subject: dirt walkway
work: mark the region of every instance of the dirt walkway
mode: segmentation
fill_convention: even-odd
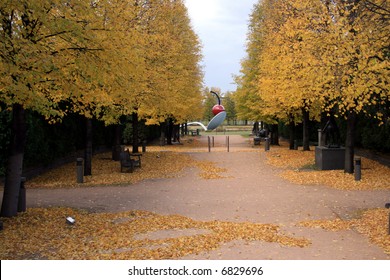
[[[169,179],[155,179],[128,186],[100,187],[77,189],[58,189],[54,190],[34,189],[28,190],[28,207],[49,206],[67,206],[87,209],[98,212],[116,212],[130,210],[147,210],[162,214],[178,214],[202,221],[217,220],[240,222],[245,221],[280,225],[282,229],[292,235],[305,237],[311,240],[312,245],[305,248],[296,248],[284,247],[276,243],[235,241],[222,246],[217,250],[199,255],[190,255],[185,259],[361,259],[390,259],[380,248],[369,243],[366,237],[352,230],[336,232],[298,227],[294,225],[301,221],[318,219],[351,218],[359,209],[383,207],[390,195],[390,191],[343,191],[321,186],[302,186],[292,184],[278,177],[278,169],[268,166],[265,162],[265,153],[256,148],[251,147],[247,139],[240,136],[230,136],[230,154],[225,147],[226,135],[215,136],[215,147],[211,153],[207,153],[207,137],[201,138],[206,147],[190,153],[195,159],[215,161],[218,166],[226,168],[225,178],[214,180],[201,179],[197,174],[199,170],[195,168],[186,170],[185,176]]]

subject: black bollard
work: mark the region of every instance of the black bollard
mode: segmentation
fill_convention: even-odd
[[[323,146],[322,143],[323,139],[322,134],[322,129],[319,129],[317,130],[318,134],[318,146]]]
[[[208,138],[208,152],[211,152],[211,140],[209,135]]]
[[[146,141],[143,141],[142,144],[142,153],[145,153],[146,151]]]
[[[355,165],[354,169],[355,181],[360,181],[361,179],[361,158],[359,157],[355,157],[354,160]]]
[[[3,230],[3,223],[4,222],[0,221],[0,231]]]
[[[77,176],[77,183],[83,183],[83,173],[84,175],[83,166],[83,158],[77,158],[76,162]]]
[[[18,207],[18,212],[26,212],[26,194],[25,183],[26,179],[25,177],[21,177],[20,190],[19,189]]]
[[[265,151],[269,151],[270,149],[270,139],[271,138],[267,137],[265,139]]]
[[[294,150],[298,150],[298,141],[296,140],[294,140]]]
[[[227,147],[227,152],[230,152],[230,139],[228,135],[226,139]]]

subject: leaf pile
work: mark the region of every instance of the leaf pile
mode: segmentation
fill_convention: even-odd
[[[9,218],[4,221],[4,230],[0,232],[0,259],[7,259],[129,259],[176,259],[191,254],[195,254],[216,249],[223,244],[235,240],[276,242],[284,246],[306,247],[311,243],[307,239],[291,237],[279,232],[279,227],[270,224],[239,223],[216,221],[203,222],[177,215],[164,216],[144,211],[133,211],[113,214],[105,213],[90,213],[68,208],[31,208],[25,213],[13,218]],[[200,234],[185,235],[168,238],[141,238],[143,234],[153,232],[157,234],[161,231],[170,230],[181,231],[185,229],[199,230]],[[66,216],[73,216],[77,222],[71,227],[65,223]]]
[[[167,151],[180,153],[197,152],[202,152],[206,151],[207,147],[207,144],[203,143],[196,137],[182,137],[181,139],[181,143],[179,144],[170,145],[162,146],[149,146],[147,147],[147,151]]]
[[[364,212],[360,218],[355,219],[346,221],[338,219],[334,220],[325,220],[309,221],[301,222],[297,225],[306,227],[321,228],[326,230],[337,231],[342,230],[355,229],[359,232],[369,237],[370,241],[375,244],[383,248],[385,253],[390,255],[390,235],[388,234],[389,216],[389,211],[386,209],[371,209]]]
[[[126,184],[133,184],[147,179],[158,178],[166,178],[179,177],[184,169],[192,167],[197,167],[201,170],[200,177],[206,179],[217,179],[222,177],[219,173],[227,171],[226,169],[218,168],[214,162],[206,161],[197,161],[193,159],[187,154],[168,151],[156,151],[144,153],[141,160],[142,164],[142,168],[136,168],[133,173],[120,173],[120,163],[111,160],[111,153],[100,154],[93,157],[92,164],[92,176],[84,177],[84,184],[76,184],[76,167],[75,163],[67,164],[47,172],[26,182],[26,187],[31,188],[65,188],[86,187],[107,185]]]
[[[198,175],[202,178],[205,179],[216,179],[225,178],[224,176],[220,175],[220,173],[227,172],[227,169],[225,168],[217,167],[214,162],[208,161],[198,161],[197,163],[196,161],[196,165],[201,171],[202,172]]]
[[[313,165],[315,162],[314,154],[312,151],[308,151],[294,150],[294,151],[284,148],[280,147],[276,149],[272,148],[272,151],[267,152],[267,163],[273,166],[283,168],[291,168],[295,169],[300,168],[306,166]]]
[[[302,151],[290,150],[286,147],[281,147],[267,154],[267,162],[272,165],[281,168],[289,169],[281,173],[282,177],[294,183],[304,185],[324,185],[343,190],[365,190],[390,189],[390,168],[370,159],[362,158],[362,181],[355,181],[353,174],[347,174],[342,170],[315,170],[314,166],[315,156],[314,151]]]
[[[364,212],[361,218],[354,222],[354,227],[356,227],[358,231],[368,236],[372,242],[378,245],[384,249],[386,254],[390,254],[390,235],[388,234],[389,218],[389,211],[386,209],[373,209]]]
[[[298,226],[306,227],[319,228],[335,232],[344,230],[348,230],[352,228],[353,222],[340,219],[336,219],[334,220],[324,220],[306,221],[298,223]]]

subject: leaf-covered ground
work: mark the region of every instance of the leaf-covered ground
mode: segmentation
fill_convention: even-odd
[[[217,221],[202,222],[178,215],[170,215],[166,216],[144,211],[132,211],[120,213],[88,213],[84,211],[67,208],[31,208],[25,213],[13,218],[4,219],[4,229],[0,234],[0,259],[89,259],[93,260],[102,259],[137,259],[141,260],[152,259],[177,259],[184,256],[214,250],[220,246],[234,240],[275,242],[288,247],[305,247],[311,244],[310,240],[289,236],[280,232],[278,226],[270,224],[240,223]],[[298,226],[315,227],[333,231],[355,229],[361,233],[368,236],[371,241],[384,249],[385,253],[390,254],[390,237],[387,233],[387,226],[388,212],[384,209],[372,209],[362,213],[361,217],[348,221],[339,220],[307,221],[298,223]],[[74,226],[66,225],[66,216],[73,216],[77,221]],[[155,238],[150,235],[159,232],[168,232],[167,237]]]
[[[4,229],[0,234],[0,259],[70,259],[74,260],[85,259],[136,259],[140,260],[153,259],[176,259],[188,255],[213,250],[225,243],[236,240],[276,242],[284,246],[306,247],[311,243],[307,239],[288,236],[279,232],[279,227],[271,224],[238,223],[218,221],[202,222],[178,215],[164,216],[144,211],[133,211],[113,214],[103,213],[89,213],[69,208],[30,208],[27,212],[4,221]],[[176,236],[161,239],[151,238],[144,234],[168,230],[179,232]],[[73,226],[65,224],[67,215],[75,218],[76,222]],[[192,229],[192,235],[185,234],[181,236],[180,231]]]
[[[370,159],[362,158],[362,181],[355,181],[354,174],[347,174],[342,170],[321,171],[315,169],[315,157],[314,148],[311,146],[311,151],[293,150],[289,150],[285,142],[279,147],[272,147],[272,151],[268,152],[267,157],[267,162],[271,165],[285,169],[281,174],[282,177],[294,183],[304,185],[325,185],[343,190],[369,190],[390,189],[390,168]],[[389,211],[385,209],[372,209],[363,213],[360,219],[348,220],[331,220],[311,221],[299,223],[300,226],[317,227],[334,231],[351,229],[355,229],[369,237],[370,241],[378,245],[384,249],[385,253],[390,254],[390,236],[388,233],[388,227]]]
[[[100,186],[104,185],[133,184],[143,180],[157,178],[169,178],[181,176],[181,172],[186,168],[195,167],[200,170],[199,176],[204,179],[213,179],[224,178],[223,173],[226,169],[218,167],[215,162],[207,161],[198,161],[190,157],[187,153],[200,145],[195,139],[189,139],[185,145],[180,145],[160,147],[159,146],[149,147],[147,152],[143,154],[141,160],[142,164],[142,168],[136,168],[133,173],[120,173],[120,163],[111,159],[111,153],[105,153],[94,156],[92,162],[92,176],[85,176],[83,184],[76,184],[76,168],[75,163],[69,163],[45,173],[31,180],[27,180],[26,187],[31,188],[66,188]]]
[[[267,159],[268,163],[274,166],[287,169],[282,172],[281,176],[286,179],[294,183],[304,185],[325,185],[343,190],[365,190],[390,189],[390,168],[383,165],[375,161],[366,158],[362,158],[362,181],[355,181],[353,174],[347,174],[342,170],[337,170],[323,171],[315,169],[315,156],[314,149],[312,146],[311,151],[291,150],[290,151],[285,144],[280,147],[272,147],[270,152],[267,155]]]
[[[337,231],[342,230],[355,229],[359,232],[368,236],[371,242],[383,248],[386,254],[390,254],[390,236],[388,233],[388,227],[389,211],[385,209],[370,209],[362,213],[360,218],[356,219],[348,220],[335,219],[337,220],[328,220],[308,221],[299,223],[298,225],[308,227],[321,228],[326,230]]]
[[[283,246],[310,247],[310,240],[290,236],[279,231],[279,226],[270,224],[240,223],[219,221],[203,222],[177,215],[166,216],[144,211],[132,211],[120,213],[89,213],[85,211],[68,208],[32,208],[14,218],[4,219],[4,230],[0,232],[0,259],[176,259],[191,254],[195,254],[216,249],[220,246],[234,240],[275,242]],[[214,179],[224,177],[226,169],[220,168],[215,162],[194,160],[188,153],[204,147],[193,138],[184,145],[161,147],[150,147],[142,158],[142,168],[132,173],[120,173],[119,163],[111,160],[109,154],[102,154],[94,157],[93,168],[93,176],[87,177],[85,184],[76,184],[75,164],[65,165],[27,182],[29,188],[62,188],[136,183],[142,180],[152,178],[163,178],[183,175],[184,168],[195,168],[201,178]],[[315,152],[290,151],[286,146],[274,148],[267,154],[268,163],[285,169],[283,176],[300,184],[325,184],[342,189],[389,189],[389,169],[369,160],[363,159],[363,182],[355,182],[353,177],[340,172],[317,171],[313,168]],[[390,240],[387,231],[389,210],[384,209],[376,209],[363,212],[359,218],[347,221],[339,220],[300,222],[298,226],[319,227],[330,230],[341,230],[354,229],[368,236],[372,242],[382,247],[386,253],[390,255]],[[75,226],[70,226],[65,223],[66,216],[73,216],[76,220]],[[326,180],[339,181],[335,186]]]

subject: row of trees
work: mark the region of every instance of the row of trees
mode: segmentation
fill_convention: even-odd
[[[8,155],[4,193],[1,211],[1,216],[16,216],[26,137],[26,111],[32,111],[42,116],[50,123],[60,122],[66,115],[77,114],[85,117],[86,123],[87,138],[91,139],[92,119],[102,120],[107,124],[120,123],[122,116],[132,116],[133,130],[141,118],[149,124],[155,124],[170,119],[178,122],[198,118],[201,111],[201,91],[203,75],[199,64],[201,59],[201,46],[198,38],[192,29],[186,8],[181,0],[103,0],[95,1],[73,0],[2,0],[0,5],[0,107],[2,111],[12,112],[12,133]],[[86,143],[86,171],[90,170],[90,160],[92,152],[91,140]]]
[[[247,48],[247,57],[242,61],[241,74],[235,78],[238,85],[235,98],[239,117],[272,123],[282,122],[287,123],[293,128],[295,124],[303,122],[304,128],[304,148],[309,149],[307,124],[312,120],[320,121],[332,116],[346,119],[346,145],[345,172],[353,173],[354,136],[358,114],[371,118],[373,126],[388,125],[390,117],[390,97],[389,93],[390,71],[389,59],[390,53],[389,34],[390,2],[385,0],[263,0],[254,6],[250,21]]]

